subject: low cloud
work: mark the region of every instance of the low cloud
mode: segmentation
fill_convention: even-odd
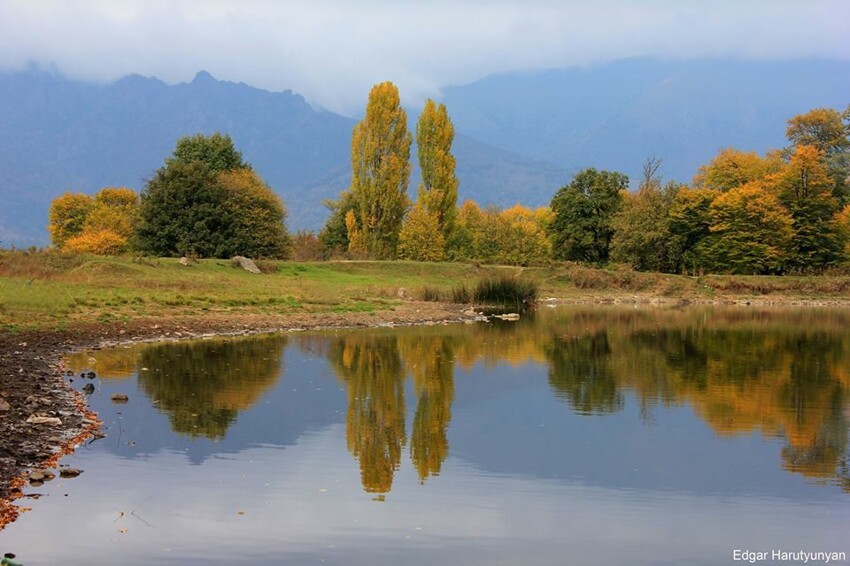
[[[348,115],[358,114],[372,83],[390,79],[400,85],[404,99],[415,106],[426,96],[438,96],[441,85],[462,84],[492,73],[589,64],[636,56],[671,58],[724,57],[760,59],[815,57],[850,59],[850,5],[843,0],[812,0],[805,2],[776,0],[741,2],[737,0],[629,2],[625,0],[508,2],[462,1],[427,2],[378,0],[362,2],[303,0],[280,2],[273,0],[189,0],[178,3],[158,0],[5,0],[0,6],[0,68],[15,69],[32,62],[54,65],[69,76],[106,81],[131,73],[156,76],[170,83],[188,80],[201,68],[224,80],[240,81],[271,90],[293,89],[313,103]]]

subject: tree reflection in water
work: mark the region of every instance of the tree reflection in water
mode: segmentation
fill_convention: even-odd
[[[188,343],[171,343],[152,346],[142,351],[139,360],[139,386],[168,416],[174,431],[194,437],[223,438],[240,411],[248,410],[279,378],[286,338],[281,335],[232,339],[226,339]]]

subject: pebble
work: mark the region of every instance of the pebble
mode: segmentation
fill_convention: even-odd
[[[123,393],[116,393],[111,396],[111,401],[114,403],[127,403],[129,399],[128,395]]]
[[[59,473],[60,477],[65,478],[73,478],[78,476],[84,471],[79,469],[73,468],[60,468]]]

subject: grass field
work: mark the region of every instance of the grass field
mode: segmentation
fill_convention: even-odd
[[[484,277],[507,273],[538,283],[540,296],[572,300],[618,300],[662,298],[704,301],[720,299],[833,300],[850,300],[850,276],[786,277],[705,276],[700,278],[635,272],[627,269],[602,270],[574,264],[556,264],[546,267],[524,268],[448,263],[349,261],[313,263],[261,262],[262,274],[254,275],[233,266],[229,260],[202,260],[190,266],[182,266],[177,259],[113,258],[46,252],[0,251],[0,329],[19,330],[66,327],[76,322],[117,322],[148,317],[201,317],[208,314],[279,314],[336,312],[375,312],[396,307],[402,300],[421,299],[428,289],[448,289],[461,284],[473,285]]]

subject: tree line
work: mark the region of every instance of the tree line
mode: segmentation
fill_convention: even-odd
[[[413,137],[396,85],[386,81],[371,88],[364,117],[351,133],[351,185],[327,205],[331,213],[322,231],[288,234],[285,205],[242,157],[227,135],[181,137],[174,151],[139,195],[129,189],[106,188],[93,196],[67,193],[53,201],[50,213],[50,233],[54,246],[74,251],[108,254],[132,251],[164,256],[228,257],[237,254],[264,258],[316,260],[334,257],[439,261],[459,261],[527,265],[563,260],[600,265],[625,264],[637,270],[676,273],[705,273],[777,274],[820,271],[850,262],[850,111],[819,108],[789,119],[786,132],[789,146],[762,154],[725,147],[707,164],[701,167],[690,185],[662,181],[660,158],[648,158],[634,192],[625,173],[587,168],[554,194],[549,206],[534,210],[518,204],[510,208],[482,207],[470,199],[458,205],[458,180],[453,152],[454,128],[445,106],[428,99],[414,129],[421,180],[414,201],[408,195]]]

